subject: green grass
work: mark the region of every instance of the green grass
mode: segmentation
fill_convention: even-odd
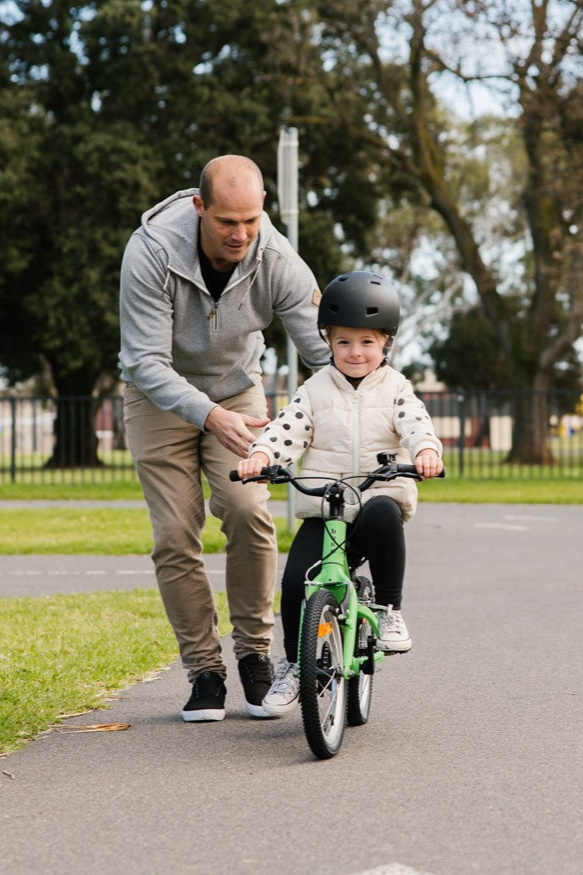
[[[57,723],[65,716],[105,707],[112,694],[163,669],[178,656],[176,641],[166,618],[158,592],[154,589],[113,592],[99,592],[77,595],[58,595],[42,598],[0,598],[0,755],[16,751],[32,738]],[[231,632],[225,593],[216,595],[221,636]],[[108,722],[106,715],[99,722],[92,717],[89,723]]]
[[[419,498],[421,502],[473,503],[528,504],[583,504],[583,481],[579,479],[556,479],[552,480],[536,479],[508,479],[476,480],[447,478],[443,480],[427,481],[419,485]]]
[[[57,554],[73,555],[84,554],[117,555],[149,554],[152,548],[152,536],[148,512],[144,509],[94,508],[43,508],[33,509],[16,507],[12,509],[0,508],[0,555]],[[223,552],[226,539],[220,530],[220,523],[215,517],[208,517],[203,539],[205,553]],[[293,534],[287,530],[287,520],[275,519],[280,552],[288,552]]]
[[[104,592],[76,595],[57,595],[44,598],[3,598],[0,603],[0,753],[15,751],[28,740],[49,727],[62,716],[103,706],[107,695],[165,667],[177,654],[176,640],[164,614],[157,590],[136,590],[129,592]]]
[[[446,479],[427,482],[419,486],[420,501],[492,503],[583,503],[583,488],[581,475],[550,477],[549,471],[535,469],[531,471],[490,478],[459,478],[452,463]],[[10,501],[93,500],[113,501],[120,500],[143,500],[143,494],[137,481],[119,481],[110,483],[46,484],[0,483],[0,500]],[[288,488],[284,485],[269,487],[273,500],[286,500]],[[208,499],[208,488],[205,484],[205,494]]]
[[[26,501],[31,500],[72,500],[105,500],[109,501],[122,500],[143,500],[143,493],[136,478],[126,480],[116,480],[111,482],[45,483],[0,482],[0,500]],[[269,487],[274,499],[286,500],[286,485]],[[209,489],[205,481],[204,486],[205,495],[208,499]]]
[[[79,483],[75,484],[59,483],[13,483],[5,482],[0,484],[0,500],[109,500],[143,500],[143,493],[137,480],[124,481],[120,480],[107,483]]]
[[[72,554],[95,553],[117,555],[150,553],[152,545],[151,528],[147,511],[138,509],[96,508],[98,509],[72,508],[0,509],[0,554]]]

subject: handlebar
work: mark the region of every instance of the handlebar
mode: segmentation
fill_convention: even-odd
[[[261,473],[253,477],[241,478],[236,470],[232,470],[229,474],[230,481],[240,481],[244,483],[268,480],[272,484],[290,483],[299,491],[307,495],[322,497],[329,493],[332,484],[329,482],[317,487],[307,487],[303,481],[310,479],[322,480],[323,476],[311,477],[303,477],[280,465],[275,465],[262,468]],[[359,485],[350,487],[362,492],[368,489],[375,482],[380,481],[389,482],[398,477],[404,477],[419,480],[423,479],[414,465],[397,463],[389,454],[381,453],[376,457],[380,463],[380,467],[366,476]],[[445,468],[437,477],[445,478]],[[354,477],[343,478],[343,482]]]

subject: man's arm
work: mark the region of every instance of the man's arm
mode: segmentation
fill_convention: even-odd
[[[166,266],[159,251],[155,251],[139,232],[133,235],[126,248],[122,262],[120,292],[121,362],[123,379],[133,382],[160,409],[173,412],[184,420],[202,427],[215,404],[208,397],[175,371],[172,362],[173,305],[166,288],[168,279]]]

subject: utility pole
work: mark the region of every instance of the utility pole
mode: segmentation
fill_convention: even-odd
[[[298,129],[283,127],[280,132],[278,148],[278,197],[280,214],[287,227],[287,237],[294,249],[298,252]],[[298,384],[298,366],[297,351],[291,339],[287,337],[287,364],[288,368],[287,381],[288,401],[292,398]],[[288,495],[288,528],[291,532],[294,522],[295,494],[292,486],[288,485],[287,489]]]

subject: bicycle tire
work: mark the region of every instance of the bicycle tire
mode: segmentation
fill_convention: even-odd
[[[320,759],[328,759],[336,755],[342,743],[346,717],[347,686],[343,673],[342,631],[337,618],[339,607],[332,593],[325,589],[319,589],[311,597],[305,606],[300,645],[300,699],[304,729],[308,743],[314,755]]]
[[[357,676],[349,679],[347,693],[347,721],[349,726],[360,726],[366,724],[369,718],[372,698],[373,676],[362,671]],[[355,644],[355,657],[368,656],[368,639],[372,632],[370,624],[363,619],[359,626]],[[354,582],[359,601],[369,605],[374,600],[374,591],[372,583],[367,577],[354,575]]]
[[[361,726],[368,722],[371,707],[373,684],[373,676],[360,671],[358,675],[349,679],[347,687],[347,721],[350,726]],[[366,655],[368,638],[372,633],[371,625],[363,619],[358,631],[355,649],[357,655]]]

